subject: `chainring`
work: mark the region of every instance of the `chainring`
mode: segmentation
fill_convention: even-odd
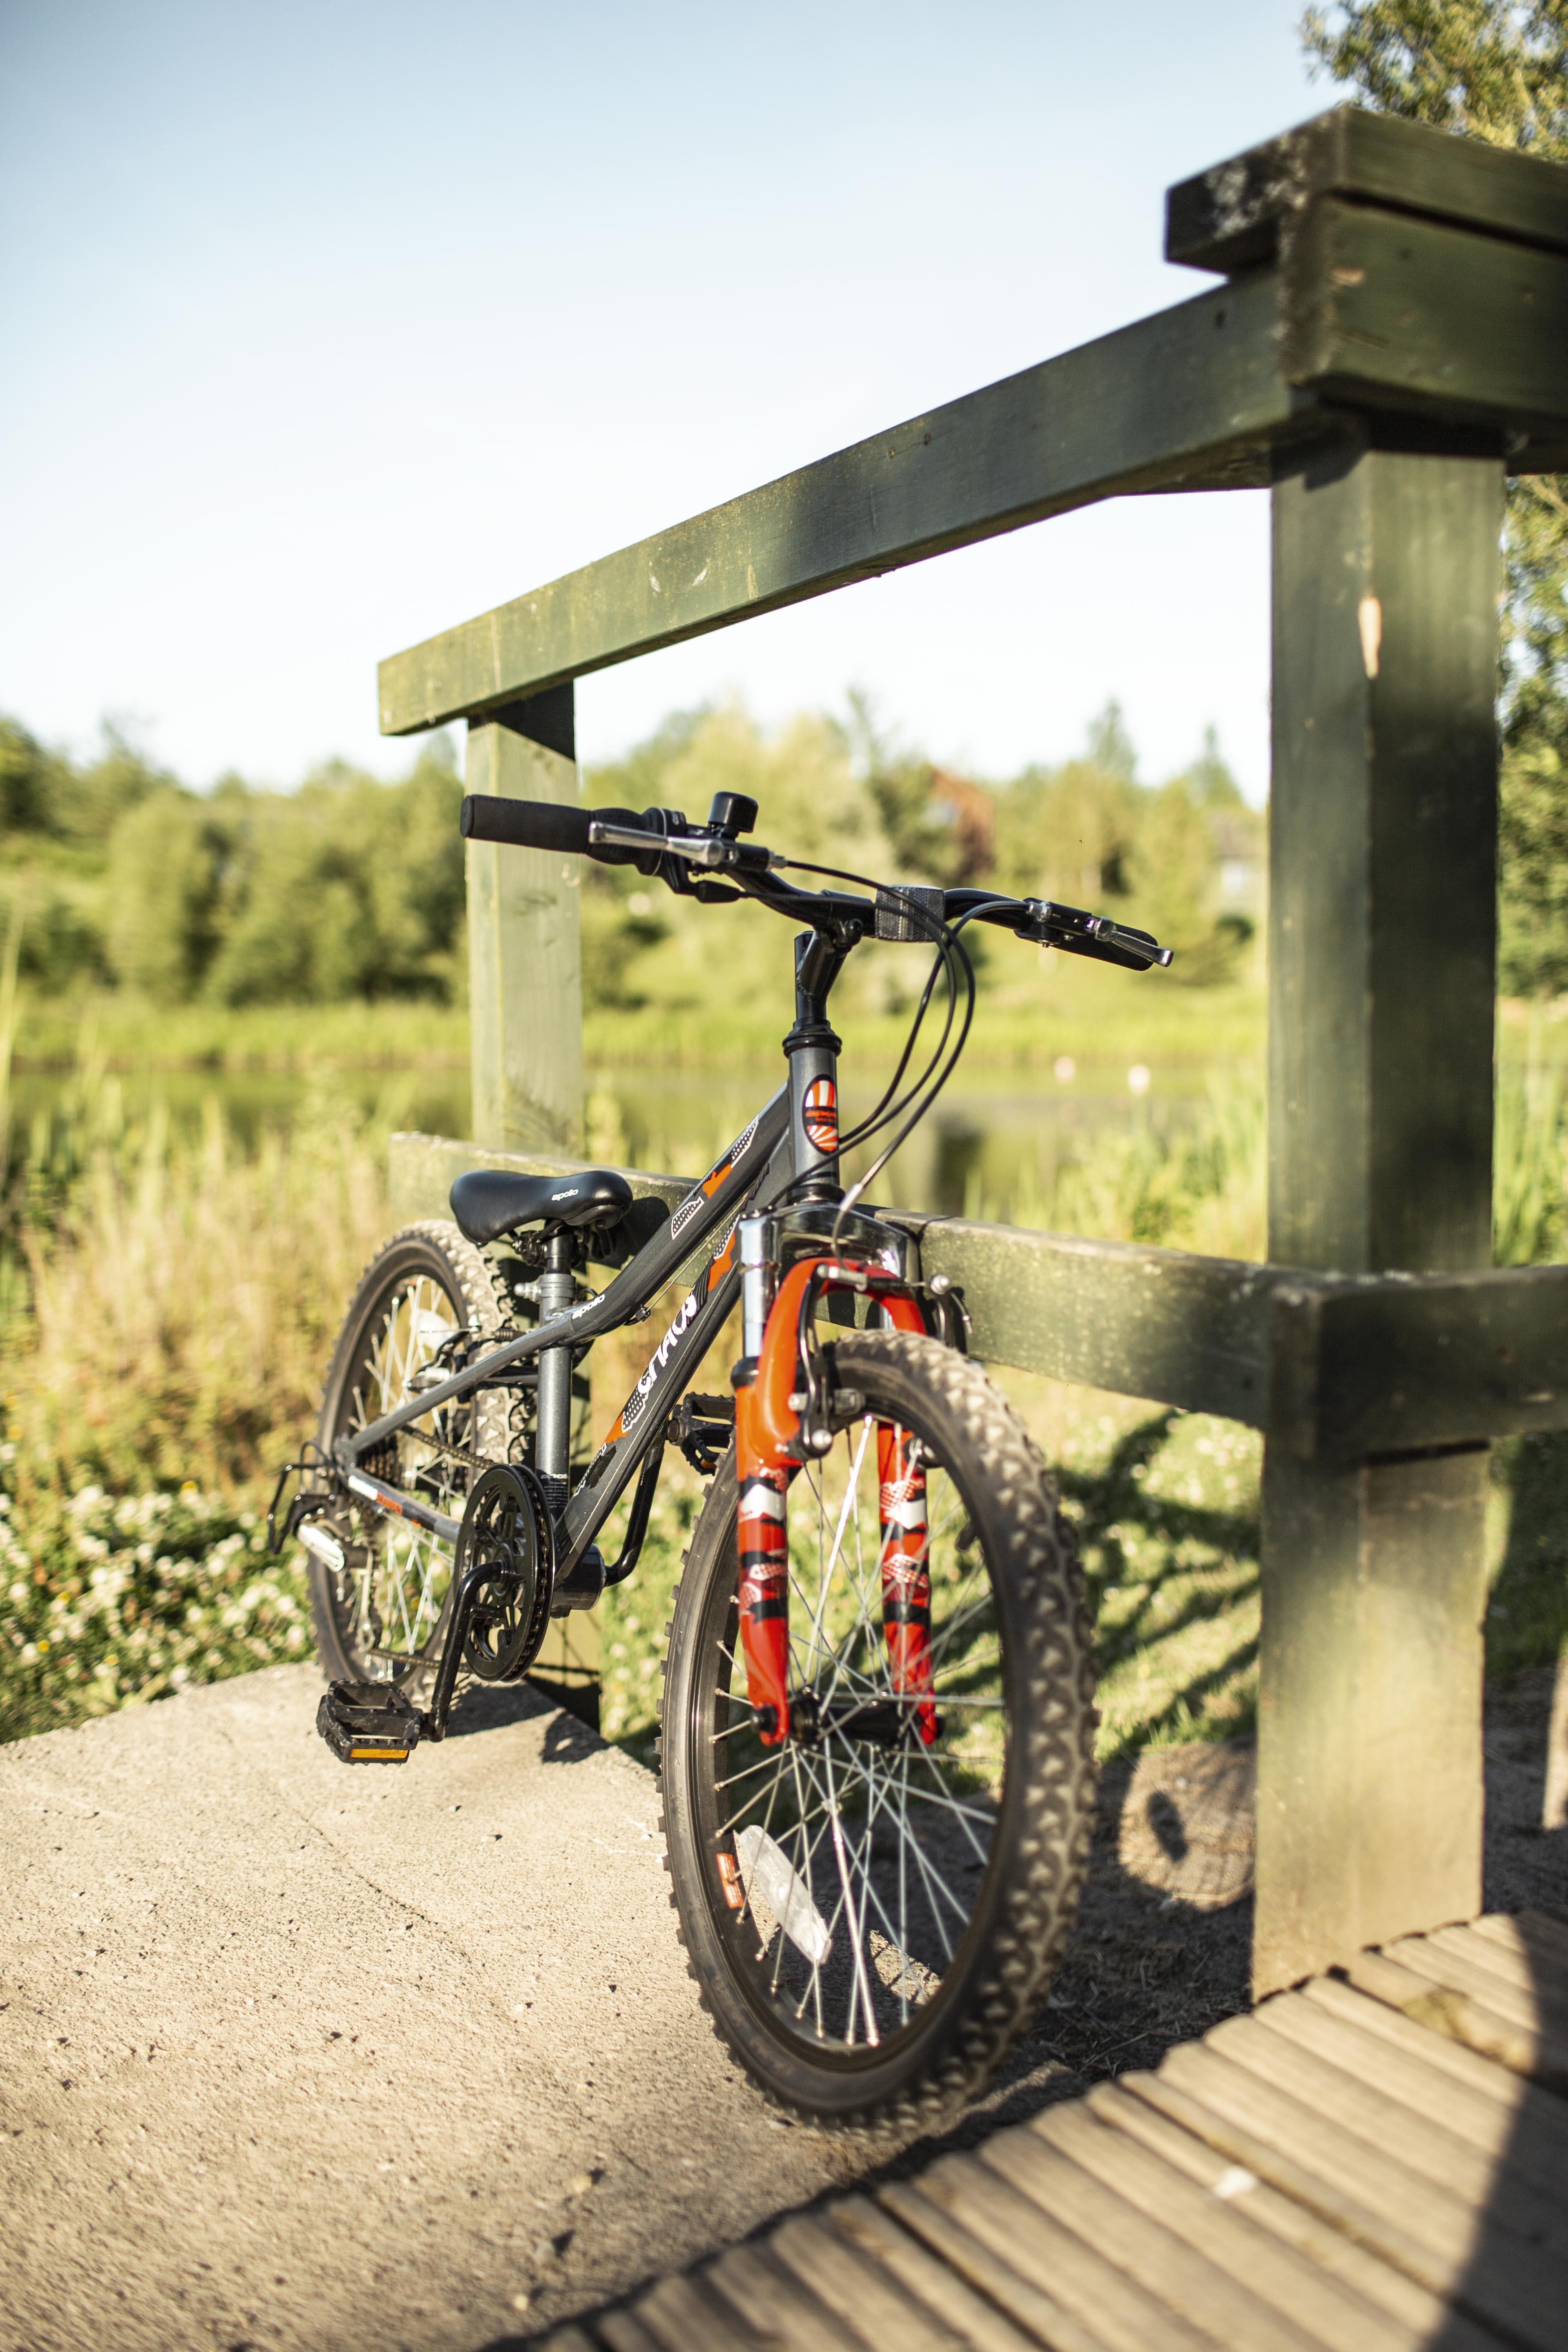
[[[478,1583],[464,1639],[462,1662],[479,1681],[494,1682],[520,1679],[534,1661],[548,1624],[552,1585],[552,1544],[549,1516],[536,1475],[526,1465],[491,1465],[479,1475],[468,1495],[458,1535],[454,1567],[455,1586],[476,1566],[493,1570]]]

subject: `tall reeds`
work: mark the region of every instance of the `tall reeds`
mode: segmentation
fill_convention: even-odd
[[[188,1483],[233,1497],[254,1496],[270,1462],[310,1425],[326,1353],[353,1284],[384,1226],[384,1132],[343,1112],[322,1093],[287,1134],[266,1130],[252,1153],[237,1150],[215,1098],[206,1103],[197,1135],[180,1135],[157,1106],[144,1118],[128,1118],[117,1080],[86,1068],[66,1097],[14,1141],[7,1180],[8,1316],[3,1343],[19,1490],[31,1486],[70,1491],[91,1481],[121,1494]]]
[[[258,1515],[274,1472],[312,1424],[322,1368],[349,1292],[384,1228],[384,1129],[348,1116],[323,1092],[287,1134],[268,1133],[252,1153],[237,1150],[215,1098],[194,1135],[177,1131],[162,1110],[130,1118],[119,1081],[87,1052],[60,1097],[17,1131],[5,1055],[14,954],[0,968],[0,1739],[305,1651],[308,1640],[299,1561],[268,1558]]]

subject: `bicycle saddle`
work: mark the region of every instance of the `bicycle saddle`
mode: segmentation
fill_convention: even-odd
[[[496,1170],[477,1170],[461,1174],[452,1184],[449,1196],[452,1215],[465,1236],[481,1246],[519,1227],[543,1222],[584,1229],[618,1222],[632,1206],[633,1195],[626,1180],[616,1171],[591,1168],[561,1177],[521,1175]]]

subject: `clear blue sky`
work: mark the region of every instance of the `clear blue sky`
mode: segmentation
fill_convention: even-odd
[[[653,5],[226,0],[10,0],[0,19],[0,255],[6,353],[0,377],[0,705],[47,739],[88,746],[105,713],[130,720],[148,748],[199,784],[227,768],[285,784],[333,751],[393,773],[411,751],[375,734],[376,657],[861,436],[1199,289],[1159,258],[1164,186],[1334,101],[1300,61],[1297,0],[931,5]],[[1254,796],[1267,782],[1267,501],[1244,495],[1125,502],[1045,525],[595,677],[579,687],[580,740],[588,758],[624,749],[672,707],[737,692],[768,722],[868,687],[885,720],[937,757],[992,776],[1069,753],[1107,697],[1120,697],[1149,776],[1185,763],[1208,720]]]

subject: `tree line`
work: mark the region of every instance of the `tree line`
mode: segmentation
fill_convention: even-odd
[[[54,994],[86,982],[133,989],[162,1003],[204,999],[230,1005],[414,996],[447,1002],[459,988],[465,868],[457,817],[462,789],[449,737],[434,738],[403,780],[390,784],[336,761],[315,770],[293,793],[256,789],[231,773],[206,793],[194,793],[109,729],[100,756],[80,764],[39,744],[17,721],[0,719],[0,890],[12,924],[20,921],[19,973],[39,990]]]
[[[230,774],[206,793],[191,792],[110,730],[99,757],[79,763],[38,743],[16,720],[0,719],[0,898],[20,929],[19,971],[37,991],[57,994],[87,983],[128,988],[165,1004],[200,1000],[232,1005],[406,997],[460,1002],[466,979],[464,861],[457,818],[462,788],[450,736],[434,737],[402,780],[388,783],[340,761],[315,770],[293,793],[258,789]],[[762,804],[762,827],[782,846],[885,878],[991,882],[1008,891],[1111,906],[1175,944],[1184,979],[1225,978],[1253,931],[1254,910],[1225,900],[1224,873],[1261,870],[1261,830],[1211,740],[1188,771],[1156,789],[1139,782],[1132,747],[1114,705],[1097,721],[1082,757],[990,786],[954,776],[882,738],[863,699],[853,697],[847,719],[805,716],[768,738],[740,708],[707,708],[674,717],[626,759],[587,772],[585,793],[599,803],[679,806],[700,819],[717,790],[744,791]],[[590,867],[584,893],[584,982],[589,1005],[699,1001],[714,933],[689,930],[689,909],[626,870]]]

